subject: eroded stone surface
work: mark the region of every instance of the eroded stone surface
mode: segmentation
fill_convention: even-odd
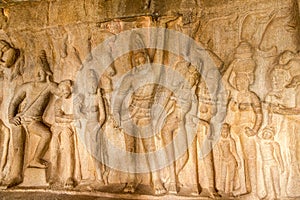
[[[104,198],[181,199],[209,198],[218,199],[238,198],[245,199],[297,199],[300,195],[300,137],[298,132],[300,120],[299,82],[300,78],[299,23],[299,1],[293,0],[221,0],[180,0],[176,1],[166,0],[115,1],[109,0],[59,0],[33,1],[3,0],[0,4],[0,104],[0,132],[0,181],[2,198],[30,198],[34,190],[43,199],[54,198],[59,193],[62,199],[77,198],[89,198],[88,195]]]

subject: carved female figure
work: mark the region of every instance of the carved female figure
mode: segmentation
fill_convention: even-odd
[[[246,187],[247,193],[252,193],[256,196],[256,143],[255,138],[261,126],[263,117],[261,103],[259,97],[253,92],[249,88],[252,80],[251,76],[247,73],[240,73],[234,78],[234,82],[237,87],[233,87],[228,81],[228,79],[233,70],[233,65],[230,65],[223,77],[224,79],[224,83],[229,91],[229,99],[227,117],[227,122],[231,125],[233,133],[237,135],[240,141],[241,145],[244,162],[245,177]]]
[[[222,128],[221,137],[221,138],[218,144],[218,148],[220,156],[221,164],[221,187],[218,193],[222,196],[233,196],[234,184],[234,180],[237,173],[237,168],[240,167],[240,159],[237,153],[235,141],[233,139],[230,134],[230,125],[225,123]]]
[[[87,78],[87,94],[85,97],[85,102],[84,109],[86,120],[85,133],[84,138],[85,136],[85,143],[88,150],[90,154],[91,152],[94,168],[96,172],[96,178],[99,183],[103,183],[103,173],[101,161],[103,165],[103,160],[104,156],[103,151],[104,149],[102,141],[101,128],[105,121],[106,117],[105,107],[101,93],[98,87],[98,80],[97,73],[92,69],[88,71]]]

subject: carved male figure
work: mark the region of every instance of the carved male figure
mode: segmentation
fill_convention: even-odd
[[[221,187],[218,193],[222,196],[233,196],[234,184],[234,179],[237,173],[237,168],[240,167],[240,159],[237,153],[235,141],[233,139],[230,134],[230,125],[225,123],[222,128],[221,137],[221,138],[218,144],[218,148],[221,162]]]
[[[34,81],[22,84],[16,91],[10,103],[8,111],[8,117],[11,124],[12,133],[13,155],[13,160],[11,165],[10,178],[6,183],[8,187],[16,185],[22,182],[23,178],[24,146],[25,146],[26,134],[34,134],[40,137],[39,142],[33,157],[29,164],[29,167],[42,168],[47,168],[47,162],[42,159],[48,148],[49,143],[51,139],[51,133],[48,126],[43,121],[42,117],[52,94],[57,92],[57,84],[51,81],[52,73],[46,58],[45,52],[41,52],[43,54],[39,57],[40,65],[36,68]]]
[[[273,128],[265,128],[262,133],[262,138],[259,146],[262,159],[262,167],[264,175],[264,180],[266,188],[266,197],[263,199],[276,199],[280,197],[280,180],[279,171],[278,169],[279,167],[282,173],[284,171],[284,167],[281,155],[281,152],[280,147],[278,143],[274,141],[274,130],[271,129]]]
[[[137,153],[137,147],[139,146],[139,142],[142,142],[146,152],[151,152],[156,150],[154,137],[142,138],[147,134],[142,127],[148,126],[153,131],[151,113],[151,108],[153,104],[157,86],[154,84],[157,78],[153,68],[147,64],[149,61],[149,55],[144,51],[138,51],[132,53],[131,59],[133,68],[132,72],[125,76],[121,83],[120,87],[116,96],[116,105],[114,110],[114,114],[121,125],[125,123],[121,109],[122,108],[123,100],[127,97],[128,93],[132,92],[131,101],[130,105],[128,109],[131,116],[130,124],[132,125],[131,133],[125,134],[125,142],[127,151]],[[161,182],[158,172],[152,171],[156,168],[157,160],[150,160],[147,154],[146,157],[150,171],[152,180],[152,184],[156,194],[167,193]],[[136,174],[130,173],[128,177],[127,183],[124,189],[124,192],[129,192],[133,193],[138,185],[136,178]],[[133,156],[130,158],[130,167],[135,171],[138,164]],[[145,85],[140,85],[145,82]]]
[[[70,80],[66,80],[59,83],[58,88],[61,94],[59,98],[55,102],[55,124],[51,128],[52,134],[52,140],[50,145],[51,153],[51,173],[50,184],[54,184],[62,180],[65,188],[69,188],[74,187],[74,178],[75,156],[74,137],[75,129],[72,123],[74,122],[73,107],[72,108],[73,103],[72,94],[71,96],[72,91],[71,90],[72,84]],[[58,174],[61,168],[62,173]],[[60,164],[58,159],[60,155]]]

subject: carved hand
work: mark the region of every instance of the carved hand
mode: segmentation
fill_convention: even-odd
[[[248,127],[245,128],[246,134],[248,137],[254,136],[257,134],[253,131],[254,130]]]
[[[9,124],[10,123],[16,126],[21,125],[21,118],[18,116],[15,117],[9,120]]]
[[[114,116],[113,120],[114,124],[114,126],[119,127],[121,127],[121,118],[119,113],[115,113]]]

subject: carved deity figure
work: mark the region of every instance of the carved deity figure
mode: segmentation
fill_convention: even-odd
[[[227,114],[226,121],[231,125],[231,129],[234,134],[239,138],[241,144],[244,163],[245,176],[246,188],[247,192],[256,195],[256,167],[257,169],[256,160],[256,143],[255,139],[258,132],[261,126],[263,117],[262,112],[262,108],[260,100],[258,96],[253,92],[249,88],[252,80],[251,76],[247,73],[240,73],[234,78],[235,88],[230,84],[228,83],[228,79],[232,72],[234,67],[233,65],[230,65],[223,77],[224,81],[223,82],[227,87],[229,91],[229,101],[227,109]]]
[[[54,184],[61,181],[63,182],[65,188],[70,188],[74,187],[74,176],[75,158],[75,154],[74,139],[75,129],[73,123],[74,121],[72,91],[72,84],[70,80],[60,81],[58,87],[60,94],[59,98],[55,102],[55,123],[51,126],[52,136],[52,140],[50,144],[51,156],[51,173],[50,184]]]
[[[111,115],[110,107],[111,103],[111,97],[113,89],[112,77],[115,75],[116,75],[116,71],[114,67],[115,66],[110,66],[105,72],[102,76],[100,80],[100,85],[101,91],[103,94],[104,101],[105,105],[105,109],[106,109],[108,115]]]
[[[146,134],[150,134],[146,130],[153,130],[151,112],[151,108],[154,102],[155,94],[158,86],[154,84],[157,79],[154,69],[149,63],[150,61],[148,53],[145,51],[138,51],[136,52],[132,52],[131,57],[132,66],[133,68],[131,72],[124,77],[116,94],[115,101],[114,114],[118,123],[119,123],[120,127],[125,126],[129,121],[130,133],[125,133],[125,140],[126,150],[133,153],[138,153],[138,149],[137,149],[141,142],[146,152],[152,152],[156,149],[154,137],[152,136],[145,138]],[[149,159],[148,154],[146,156],[147,166],[150,171],[152,184],[155,194],[159,195],[160,194],[167,193],[160,179],[159,172],[155,172],[156,166],[159,160],[153,159]],[[134,193],[138,184],[136,174],[134,173],[130,173],[125,187],[124,192]],[[131,91],[132,93],[129,108],[127,108],[130,114],[130,120],[124,118],[126,114],[122,112],[122,105],[124,100]],[[129,166],[135,172],[138,164],[133,155],[132,156],[129,162]],[[144,129],[145,126],[150,127],[149,129]]]
[[[246,74],[249,80],[251,86],[252,83],[253,85],[254,79],[254,75],[256,67],[256,64],[252,57],[253,55],[252,48],[250,44],[248,42],[243,41],[242,40],[236,49],[235,58],[230,65],[231,68],[232,66],[232,71],[229,78],[229,83],[235,88],[237,87],[235,81],[234,83],[235,77],[239,76],[240,72]]]
[[[105,161],[102,159],[107,159],[107,155],[105,155],[105,147],[103,141],[103,133],[101,129],[106,120],[106,112],[103,98],[100,89],[98,86],[99,82],[98,75],[95,70],[91,69],[87,71],[86,83],[87,91],[84,97],[84,101],[82,109],[81,108],[82,116],[85,118],[86,122],[84,129],[84,136],[85,146],[87,149],[89,156],[84,156],[80,159],[89,159],[93,160],[87,164],[93,166],[81,166],[82,170],[86,168],[93,173],[90,178],[95,179],[97,183],[101,185],[107,182],[107,177],[103,177],[106,176],[108,172],[106,170],[104,165]],[[81,165],[83,165],[86,161],[82,160]]]
[[[181,130],[183,130],[184,135],[187,135],[187,126],[193,124],[192,120],[192,116],[196,116],[196,109],[192,110],[192,104],[195,103],[197,108],[198,106],[198,102],[196,96],[196,90],[198,86],[200,78],[200,75],[195,66],[181,58],[180,58],[178,62],[174,65],[174,70],[179,73],[182,78],[178,78],[178,76],[174,76],[172,81],[172,85],[178,96],[178,102],[180,103],[181,111],[181,119],[179,123],[179,126]]]
[[[9,176],[9,180],[5,183],[8,187],[16,185],[22,182],[23,178],[23,170],[24,154],[25,154],[24,150],[26,135],[34,134],[40,137],[37,147],[32,159],[29,164],[29,167],[40,168],[47,168],[47,162],[43,158],[48,148],[49,143],[51,139],[51,133],[48,126],[43,121],[42,117],[52,95],[57,93],[57,84],[51,81],[52,74],[47,61],[44,50],[39,58],[40,63],[35,72],[35,81],[22,84],[16,91],[10,103],[8,111],[8,116],[12,131],[13,158],[11,165],[11,170]]]
[[[173,163],[168,166],[169,172],[169,179],[170,179],[168,188],[167,189],[170,194],[177,194],[179,186],[180,186],[178,178],[178,175],[183,166],[176,166],[180,164],[176,162],[176,157],[175,152],[176,148],[175,144],[172,143],[173,140],[176,135],[178,129],[178,125],[180,122],[181,117],[180,112],[180,108],[177,103],[176,98],[176,97],[172,95],[169,99],[169,100],[164,109],[167,111],[166,118],[164,125],[161,131],[161,137],[162,141],[165,146],[169,145],[171,143],[172,147],[171,146],[170,151],[166,151],[166,157],[168,161]]]
[[[235,177],[237,174],[237,170],[241,165],[240,159],[238,155],[237,154],[236,145],[234,139],[231,137],[230,132],[230,125],[225,123],[222,128],[221,137],[221,138],[218,144],[218,148],[220,157],[221,167],[221,188],[219,189],[219,193],[222,197],[226,196],[228,197],[233,196],[233,192],[236,187],[235,186]]]
[[[282,160],[280,147],[278,143],[274,141],[274,130],[271,128],[264,128],[262,134],[262,138],[259,144],[259,147],[262,159],[262,166],[264,177],[264,181],[266,189],[266,197],[263,198],[266,199],[275,199],[280,198],[280,184],[279,167],[281,171],[282,174],[284,170],[283,160]]]
[[[214,100],[212,96],[209,92],[205,81],[202,77],[198,77],[198,79],[195,92],[197,97],[197,115],[193,117],[193,121],[197,127],[196,132],[196,136],[190,147],[189,152],[190,156],[189,156],[193,163],[194,167],[193,171],[191,173],[193,180],[196,180],[197,188],[199,184],[201,189],[200,196],[213,198],[217,195],[215,187],[215,171],[212,147],[212,142],[214,135],[213,129],[210,123],[212,118],[216,113],[216,108]],[[199,194],[199,189],[197,189],[193,193]]]

